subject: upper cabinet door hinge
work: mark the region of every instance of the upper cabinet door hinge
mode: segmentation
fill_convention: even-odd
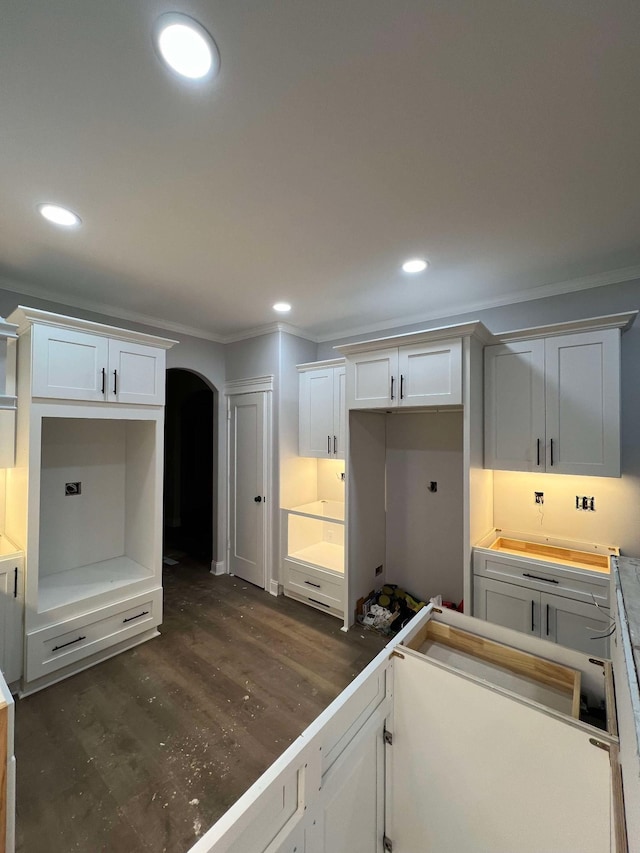
[[[383,735],[385,745],[392,746],[393,744],[393,735],[385,726],[384,730]]]
[[[392,853],[393,849],[393,842],[385,835],[383,838],[383,848],[385,852],[386,853]]]

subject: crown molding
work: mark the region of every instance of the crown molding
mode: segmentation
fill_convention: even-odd
[[[274,381],[275,377],[272,373],[267,375],[237,380],[231,380],[224,383],[224,395],[229,396],[240,394],[260,392],[272,392],[274,389]]]
[[[552,284],[533,287],[526,290],[509,294],[499,298],[478,300],[464,304],[464,311],[460,311],[460,302],[452,303],[450,307],[445,306],[437,311],[418,315],[414,314],[390,319],[385,321],[343,330],[338,333],[317,336],[317,344],[370,333],[390,330],[394,328],[422,323],[493,308],[555,296],[640,279],[640,265],[595,274]]]
[[[257,327],[250,328],[245,330],[222,337],[220,342],[225,343],[233,343],[267,334],[278,332],[283,332],[303,339],[314,343],[318,343],[319,339],[310,333],[290,324],[277,321],[272,323]]]

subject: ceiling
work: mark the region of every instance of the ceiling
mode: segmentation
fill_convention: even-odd
[[[294,304],[286,321],[319,341],[358,331],[640,277],[640,50],[640,4],[627,0],[346,0],[177,0],[1,0],[0,55],[0,287],[221,340],[277,321],[271,305],[281,299]],[[172,76],[159,61],[151,43],[152,24],[163,11],[185,11],[212,32],[221,53],[221,72],[211,85],[192,85]],[[36,204],[48,201],[67,205],[79,213],[84,225],[73,232],[54,228],[37,215]],[[429,258],[429,272],[412,276],[400,272],[401,261],[416,254]]]

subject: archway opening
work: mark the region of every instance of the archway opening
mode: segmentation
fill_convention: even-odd
[[[167,371],[165,423],[164,512],[164,546],[165,562],[187,556],[210,567],[214,550],[216,502],[217,456],[215,449],[215,391],[197,374],[188,370],[173,368]]]

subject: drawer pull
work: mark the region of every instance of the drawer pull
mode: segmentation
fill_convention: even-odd
[[[86,639],[86,636],[80,636],[73,640],[63,644],[53,647],[52,652],[56,651],[74,644]]]
[[[106,385],[106,369],[103,367],[101,370],[102,379],[101,392],[104,396],[105,393]]]
[[[550,606],[548,603],[546,606],[546,634],[548,637],[549,633],[549,616]]]
[[[149,614],[149,611],[142,611],[142,612],[134,616],[126,618],[123,619],[123,624],[125,624],[141,617]]]
[[[321,585],[307,580],[305,580],[304,583],[318,589],[321,589]]]
[[[309,598],[309,601],[326,608],[330,607],[331,606],[323,602],[321,602],[312,598]]]
[[[522,573],[522,576],[525,577],[538,580],[549,583],[555,584],[559,584],[559,581],[557,579],[547,578],[528,573]]]
[[[113,373],[114,380],[113,389],[113,394],[117,396],[117,370],[114,370]]]
[[[533,599],[531,602],[531,631],[533,632],[535,629],[534,617],[535,611],[535,603]]]

